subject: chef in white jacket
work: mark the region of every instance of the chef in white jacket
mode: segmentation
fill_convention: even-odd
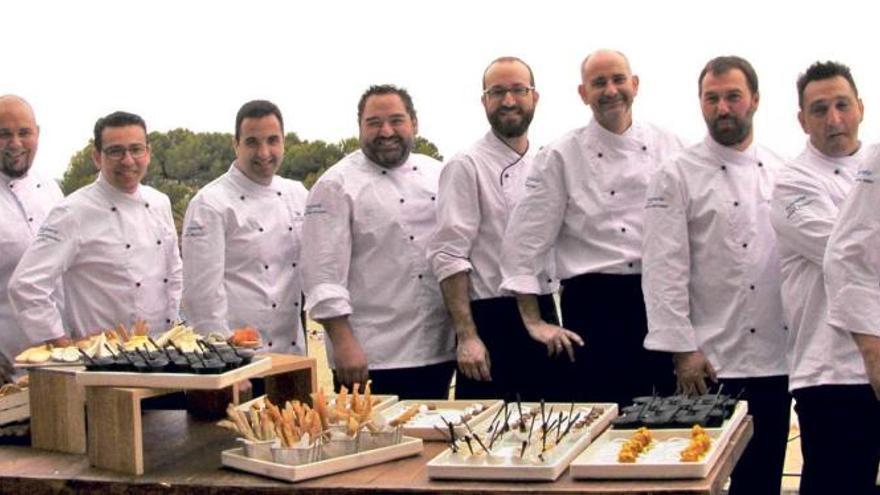
[[[260,330],[266,351],[306,355],[306,344],[302,322],[302,295],[300,270],[300,234],[307,191],[300,182],[276,176],[284,155],[283,115],[274,103],[256,99],[243,105],[236,116],[235,147],[236,159],[227,172],[201,189],[189,204],[184,222],[182,247],[184,282],[182,307],[189,323],[202,333],[217,332],[226,334],[239,327],[250,325]]]
[[[755,423],[755,434],[733,473],[730,494],[779,493],[788,429],[790,398],[787,389],[786,343],[787,333],[780,293],[780,269],[775,237],[770,221],[770,200],[775,176],[783,165],[779,156],[753,142],[752,118],[759,101],[757,76],[751,65],[741,57],[729,56],[710,60],[699,76],[701,109],[710,135],[663,165],[651,181],[646,202],[643,283],[649,326],[645,347],[673,353],[679,387],[684,392],[706,392],[705,377],[723,382],[724,391],[747,400]]]
[[[455,398],[503,398],[514,401],[518,393],[522,400],[568,400],[570,387],[557,371],[557,359],[548,359],[545,346],[530,337],[522,322],[515,298],[501,293],[501,246],[510,213],[523,194],[525,178],[535,154],[528,138],[528,130],[539,98],[531,68],[521,58],[501,57],[490,63],[484,72],[482,101],[491,129],[469,149],[457,154],[445,164],[440,177],[437,227],[428,246],[428,255],[456,329],[458,366]],[[552,294],[553,286],[549,271],[540,275],[541,289],[539,303],[544,321],[558,322]]]
[[[671,393],[674,386],[671,362],[665,354],[647,351],[641,346],[647,330],[641,286],[641,261],[643,205],[648,182],[662,161],[682,148],[678,137],[656,126],[633,119],[632,108],[640,83],[622,52],[601,49],[589,55],[582,63],[579,93],[583,103],[591,108],[593,119],[588,125],[567,133],[538,152],[525,183],[525,193],[511,214],[502,248],[502,290],[517,295],[523,320],[531,336],[546,345],[550,353],[570,356],[575,363],[568,365],[568,375],[577,377],[576,383],[569,387],[570,398],[582,401],[630,403],[634,396],[649,395],[654,391]],[[563,328],[541,320],[534,297],[542,292],[541,275],[550,249],[555,250],[555,269],[563,289],[560,296]]]
[[[30,244],[49,211],[63,196],[56,182],[42,176],[31,167],[38,148],[39,129],[31,106],[22,98],[12,95],[0,96],[0,216],[3,220],[0,224],[0,382],[8,380],[12,374],[11,366],[15,356],[31,344],[17,324],[7,293],[8,282],[24,251]]]
[[[98,120],[95,126],[93,160],[100,173],[95,181],[73,193],[51,210],[33,242],[24,254],[9,283],[9,296],[19,324],[31,342],[49,342],[60,345],[68,344],[70,338],[113,327],[120,323],[130,327],[139,319],[145,319],[152,333],[164,331],[178,318],[182,270],[170,202],[167,196],[151,187],[140,184],[149,166],[150,152],[145,123],[141,117],[127,112],[114,112]],[[59,279],[63,285],[65,299],[63,315],[50,297]]]
[[[436,281],[428,263],[426,245],[436,223],[436,196],[441,164],[428,156],[411,153],[418,122],[411,97],[404,89],[390,85],[371,86],[361,97],[358,107],[361,149],[348,155],[324,173],[310,191],[303,229],[303,259],[307,309],[311,317],[323,325],[327,333],[327,348],[337,387],[373,379],[373,392],[396,394],[403,398],[446,398],[455,363],[455,336]]]
[[[869,493],[875,485],[880,454],[880,404],[872,391],[856,341],[848,331],[829,326],[822,264],[827,242],[838,216],[838,210],[852,187],[866,152],[858,136],[864,108],[849,68],[836,62],[816,62],[799,77],[797,84],[800,108],[797,119],[809,137],[805,150],[778,176],[773,196],[772,221],[777,233],[783,273],[782,296],[789,327],[788,351],[790,362],[789,385],[794,397],[800,428],[803,459],[799,493],[806,495],[828,493]],[[831,428],[827,425],[845,425],[845,428]]]

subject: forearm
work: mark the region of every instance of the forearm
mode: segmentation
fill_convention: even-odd
[[[518,293],[516,296],[518,308],[522,319],[524,323],[527,327],[531,325],[544,322],[541,318],[537,296],[533,294],[522,294]]]
[[[858,347],[867,368],[880,366],[880,337],[872,335],[853,333],[853,337]]]
[[[322,325],[327,335],[330,339],[334,347],[339,347],[351,342],[358,342],[350,325],[348,315],[340,316],[318,320],[318,323]]]
[[[477,332],[470,308],[470,302],[468,294],[469,288],[469,274],[466,272],[459,272],[441,281],[440,285],[445,304],[450,314],[457,335],[460,340],[476,336]]]

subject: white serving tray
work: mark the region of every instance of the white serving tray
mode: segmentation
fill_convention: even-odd
[[[402,431],[403,435],[415,437],[431,441],[444,441],[446,438],[442,432],[448,429],[441,418],[444,417],[448,420],[460,418],[460,413],[468,407],[478,403],[484,405],[484,410],[468,420],[468,424],[472,426],[491,419],[502,406],[504,401],[492,399],[493,400],[451,400],[443,401],[421,400],[406,400],[395,403],[380,411],[389,420],[398,416],[413,405],[434,405],[437,409],[419,413],[409,421],[402,425]],[[455,426],[456,435],[463,435],[468,432],[464,425]],[[434,426],[438,427],[442,431],[437,431]]]
[[[576,408],[601,407],[605,410],[581,435],[576,441],[557,446],[545,462],[519,459],[518,448],[509,458],[502,456],[472,456],[468,454],[455,454],[448,448],[427,463],[429,477],[435,479],[458,479],[473,480],[550,481],[556,480],[568,467],[570,462],[595,438],[604,430],[617,415],[617,404],[609,403],[599,404],[575,404]],[[544,407],[552,407],[567,412],[570,404],[547,403]],[[488,426],[489,419],[475,429],[483,432]],[[529,403],[522,406],[534,407],[538,404]]]
[[[146,388],[215,390],[224,388],[238,382],[260,374],[265,371],[271,369],[271,358],[265,357],[257,357],[250,364],[219,374],[165,373],[116,372],[98,371],[80,371],[76,373],[76,381],[79,386],[104,386]]]
[[[401,442],[391,446],[374,449],[302,465],[292,466],[245,457],[243,447],[236,448],[223,451],[221,455],[221,462],[225,466],[256,474],[290,482],[296,482],[364,467],[402,458],[420,454],[423,449],[422,439],[407,437],[402,437]]]
[[[727,445],[733,432],[741,423],[747,412],[747,403],[741,400],[735,407],[733,415],[724,422],[720,428],[705,428],[706,433],[712,438],[712,446],[700,462],[663,461],[648,461],[641,459],[634,463],[621,463],[616,461],[616,455],[609,459],[607,457],[610,442],[623,438],[629,438],[635,430],[608,430],[571,462],[571,476],[577,479],[686,479],[703,478],[707,476]],[[656,440],[665,440],[675,437],[690,439],[691,429],[650,429],[652,434]]]

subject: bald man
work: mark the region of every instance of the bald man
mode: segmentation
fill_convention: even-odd
[[[0,374],[5,382],[11,377],[11,364],[15,356],[30,344],[16,322],[7,293],[9,279],[25,250],[31,242],[50,209],[64,196],[55,181],[43,177],[31,170],[38,146],[39,130],[32,108],[25,99],[12,95],[0,96],[0,216],[3,220],[0,224]]]
[[[672,390],[673,378],[670,357],[642,349],[647,327],[641,285],[642,215],[648,181],[661,162],[683,147],[678,137],[653,125],[633,121],[632,106],[639,87],[639,77],[633,74],[626,56],[618,51],[600,50],[587,56],[581,66],[582,81],[577,90],[584,104],[592,110],[593,121],[566,134],[540,151],[525,183],[526,193],[511,215],[502,251],[502,289],[516,294],[521,315],[531,337],[547,346],[548,354],[568,354],[573,360],[570,375],[576,377],[573,398],[582,401],[610,401],[626,404],[635,396]],[[563,328],[541,319],[536,296],[542,292],[540,275],[544,260],[555,246],[556,275],[562,280],[561,309]]]

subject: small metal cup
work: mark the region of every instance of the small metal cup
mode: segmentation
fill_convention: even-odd
[[[276,440],[253,441],[242,438],[236,439],[243,444],[245,455],[250,458],[272,462],[273,457],[271,448],[276,444]]]
[[[398,444],[401,439],[401,428],[397,427],[386,431],[373,432],[368,430],[360,430],[358,439],[360,451],[370,450]]]
[[[305,464],[317,461],[318,454],[318,450],[316,446],[302,447],[283,447],[277,446],[272,448],[272,457],[275,463],[290,465],[298,465]]]
[[[355,435],[354,437],[334,438],[323,440],[320,447],[321,453],[321,459],[328,459],[353,454],[358,452],[358,441],[359,435]]]

